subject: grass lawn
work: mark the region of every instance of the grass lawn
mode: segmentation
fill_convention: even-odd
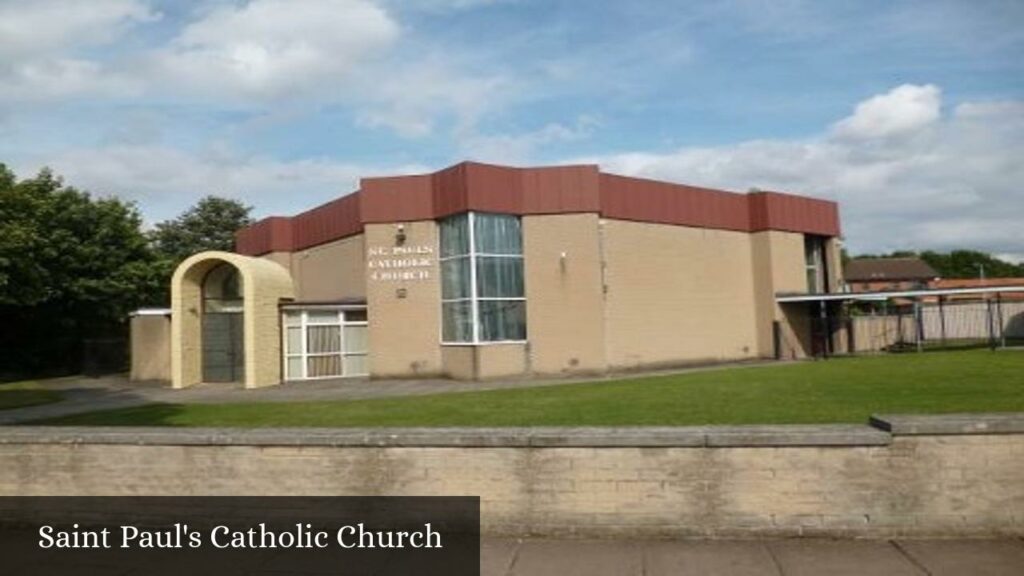
[[[35,382],[31,381],[7,383],[0,384],[0,410],[12,409],[57,402],[62,398],[59,392],[45,389]]]
[[[733,369],[559,386],[431,395],[427,396],[331,402],[201,404],[159,404],[71,416],[44,422],[48,424],[270,427],[274,426],[564,426],[864,422],[870,414],[890,412],[927,413],[986,411],[1024,411],[1024,352],[975,350],[891,355]]]

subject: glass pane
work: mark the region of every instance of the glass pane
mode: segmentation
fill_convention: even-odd
[[[234,300],[238,300],[242,299],[242,281],[237,269],[233,265],[224,263],[214,267],[205,277],[203,283],[203,297],[209,299]]]
[[[521,226],[520,220],[517,216],[494,214],[474,213],[475,246],[476,253],[493,254],[507,254],[522,255]]]
[[[446,218],[440,221],[440,235],[441,257],[469,254],[468,218],[468,214],[461,214]]]
[[[340,328],[337,326],[312,326],[307,328],[307,349],[309,353],[317,353],[340,352]]]
[[[805,263],[809,266],[815,266],[821,261],[822,243],[821,238],[814,236],[805,235],[804,239],[805,249]]]
[[[344,375],[347,376],[368,375],[367,355],[358,355],[356,356],[348,356],[344,357]]]
[[[287,374],[286,378],[291,380],[303,378],[302,371],[302,357],[294,357],[289,359],[288,357],[286,365]]]
[[[344,318],[345,322],[367,322],[367,310],[349,310],[344,312]]]
[[[357,352],[366,352],[368,349],[368,328],[365,326],[346,326],[344,334],[345,350],[346,353]]]
[[[488,257],[477,257],[477,297],[493,297],[516,298],[524,296],[523,262],[522,258]]]
[[[470,297],[470,272],[469,265],[471,260],[467,257],[441,261],[442,272],[442,299],[451,299],[466,298]]]
[[[467,301],[463,302],[451,302],[442,304],[443,315],[442,338],[444,342],[467,342],[472,341],[472,326],[471,303]]]
[[[301,322],[301,312],[286,312],[285,315],[284,322],[285,326],[300,326]]]
[[[480,301],[479,305],[480,341],[526,340],[525,301]]]
[[[818,276],[817,269],[809,267],[806,271],[807,283],[807,291],[810,293],[819,293]]]
[[[322,357],[311,357],[307,359],[308,377],[340,376],[342,365],[340,356],[324,356]]]
[[[324,324],[331,323],[336,324],[340,322],[339,317],[339,312],[335,310],[311,310],[307,312],[307,322],[310,323]]]
[[[235,300],[215,299],[209,299],[209,298],[205,300],[204,299],[205,307],[204,311],[210,313],[239,313],[243,312],[244,301],[240,299]]]
[[[287,328],[287,341],[286,352],[292,354],[299,354],[303,352],[302,347],[302,341],[301,328],[297,327]]]

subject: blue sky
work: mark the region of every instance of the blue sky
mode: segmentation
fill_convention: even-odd
[[[502,0],[280,0],[163,2],[155,0],[0,0],[0,158],[24,177],[49,164],[79,187],[136,201],[149,223],[173,216],[207,193],[237,197],[253,205],[257,216],[294,213],[353,190],[362,176],[434,170],[466,159],[521,165],[595,161],[609,171],[742,191],[754,187],[816,195],[840,201],[846,241],[852,252],[970,246],[1024,259],[1024,191],[1024,8],[1022,2],[802,2],[798,0],[697,2],[609,2]]]

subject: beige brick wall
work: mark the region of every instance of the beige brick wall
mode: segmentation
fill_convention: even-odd
[[[521,376],[529,372],[528,345],[520,343],[507,343],[507,344],[463,345],[442,345],[442,356],[445,375],[452,378],[462,380],[482,380]]]
[[[429,256],[431,265],[422,269],[428,273],[429,278],[412,280],[376,280],[367,272],[366,282],[369,322],[369,359],[371,376],[384,378],[391,377],[435,376],[443,374],[440,340],[441,335],[440,272],[437,262],[438,230],[435,221],[402,222],[406,236],[405,247],[430,246],[434,252]],[[370,224],[365,227],[364,237],[366,251],[376,248],[387,249],[396,247],[397,224]]]
[[[130,380],[135,381],[171,381],[171,366],[170,355],[171,349],[170,340],[171,324],[169,315],[136,315],[131,318],[130,325],[131,355]]]
[[[763,231],[751,235],[755,296],[757,304],[757,326],[760,355],[767,356],[773,353],[773,321],[781,321],[781,357],[786,358],[804,358],[810,351],[808,304],[799,304],[780,306],[774,302],[777,293],[805,293],[807,289],[804,249],[804,234],[778,231]],[[825,249],[831,254],[835,251],[835,242],[828,242]]]
[[[602,288],[601,259],[597,214],[572,214],[568,215],[529,216],[523,217],[524,258],[527,304],[528,336],[530,343],[530,367],[536,374],[555,374],[604,371],[607,367],[605,356],[604,296]]]
[[[366,298],[366,250],[364,234],[354,236],[296,252],[291,256],[290,263],[292,276],[296,284],[297,299],[309,301],[334,300],[342,298]]]
[[[507,377],[520,376],[528,371],[527,345],[520,343],[510,343],[506,344],[488,344],[475,347],[478,359],[477,366],[477,379],[494,379]]]
[[[607,360],[611,368],[627,368],[650,365],[727,360],[756,357],[759,351],[750,237],[747,233],[611,220],[603,223],[603,246],[606,262],[606,316]]]
[[[279,305],[282,300],[294,298],[292,281],[281,266],[268,260],[250,259],[243,268],[243,285],[245,300],[244,323],[245,345],[245,387],[254,388],[279,384],[283,378],[282,361],[282,348]]]
[[[0,483],[0,495],[481,495],[483,529],[486,534],[545,535],[746,537],[764,535],[807,535],[873,537],[907,536],[1024,535],[1024,435],[1005,435],[897,437],[890,446],[866,447],[690,448],[443,448],[192,446],[156,446],[65,444],[0,444]]]
[[[836,292],[840,291],[843,284],[843,273],[841,255],[841,244],[839,238],[831,238],[826,241],[825,249],[829,278],[829,287],[830,291]]]
[[[771,232],[759,232],[750,235],[753,281],[752,285],[755,308],[756,336],[758,355],[765,358],[775,356],[773,323],[777,318],[777,305],[775,301],[775,282],[772,257],[773,247]]]
[[[475,346],[465,345],[447,345],[442,347],[442,360],[445,375],[451,378],[459,380],[471,380],[477,377],[477,367],[476,363],[478,359],[475,350]]]
[[[292,252],[271,252],[258,257],[275,262],[293,274],[293,284],[294,282],[294,275],[292,271]]]

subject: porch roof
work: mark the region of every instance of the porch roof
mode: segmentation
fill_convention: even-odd
[[[959,295],[979,295],[996,293],[1019,292],[1024,292],[1024,285],[1013,285],[1011,286],[999,286],[959,288],[922,289],[860,292],[826,293],[816,294],[784,293],[776,294],[776,302],[784,303],[843,301],[878,301],[896,298],[920,298]]]

